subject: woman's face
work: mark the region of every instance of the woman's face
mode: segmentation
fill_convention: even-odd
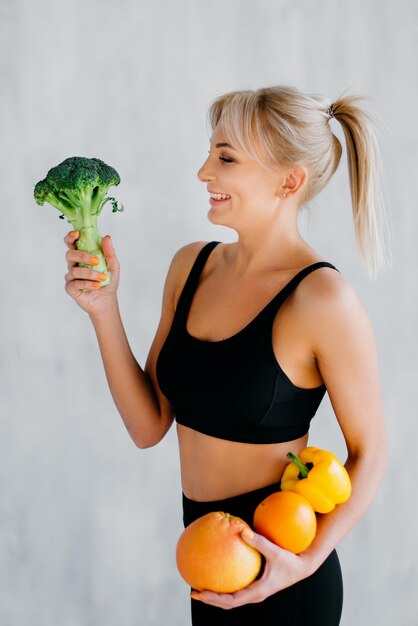
[[[276,212],[281,197],[286,188],[286,174],[280,170],[270,171],[263,168],[253,159],[249,157],[236,146],[221,146],[229,141],[218,123],[211,137],[209,155],[198,172],[198,178],[207,185],[208,192],[227,194],[231,196],[226,200],[218,202],[209,200],[211,207],[208,213],[208,217],[211,222],[236,228],[241,224],[247,225],[251,222],[269,221]]]

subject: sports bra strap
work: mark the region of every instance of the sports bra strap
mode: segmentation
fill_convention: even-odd
[[[302,269],[287,283],[284,286],[263,309],[262,309],[257,317],[261,322],[266,316],[275,318],[274,317],[286,299],[302,280],[306,276],[313,271],[321,267],[330,267],[338,271],[339,271],[335,266],[328,262],[324,261],[318,261]]]
[[[177,305],[176,316],[181,315],[183,320],[187,319],[188,312],[200,275],[208,257],[215,246],[221,242],[217,241],[211,241],[201,248],[193,264],[184,286]],[[318,261],[300,270],[273,298],[264,308],[257,317],[262,318],[265,313],[272,309],[277,312],[277,301],[280,307],[288,296],[302,280],[308,274],[320,267],[330,267],[339,271],[334,265],[326,261]]]
[[[284,300],[297,286],[302,280],[306,276],[313,271],[321,267],[330,267],[339,271],[335,266],[330,263],[326,261],[318,261],[304,268],[297,273],[281,290],[277,295]]]
[[[211,241],[202,247],[197,256],[194,262],[187,278],[179,299],[176,310],[176,316],[177,313],[187,317],[188,312],[200,275],[208,257],[214,247],[221,242],[217,241]]]

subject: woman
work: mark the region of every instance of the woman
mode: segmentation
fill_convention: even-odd
[[[343,597],[342,575],[335,547],[365,513],[375,496],[386,468],[386,439],[376,349],[370,320],[355,291],[336,267],[322,258],[297,232],[298,211],[324,187],[337,168],[343,150],[328,121],[333,117],[341,123],[346,139],[355,231],[362,259],[371,276],[382,266],[384,213],[379,214],[378,149],[368,116],[356,103],[358,96],[341,97],[331,105],[318,95],[305,94],[288,85],[250,91],[232,92],[215,99],[210,109],[212,134],[209,155],[197,174],[212,195],[209,221],[238,231],[236,243],[196,242],[183,246],[172,258],[165,283],[161,319],[143,370],[130,350],[119,312],[117,297],[120,267],[109,235],[101,242],[112,277],[111,283],[100,290],[100,278],[94,270],[77,266],[78,262],[94,263],[87,254],[76,249],[77,232],[68,233],[66,290],[89,315],[95,329],[111,393],[131,438],[140,449],[158,444],[176,419],[181,465],[182,495],[185,526],[209,511],[223,510],[246,520],[251,526],[254,509],[269,494],[279,489],[289,450],[296,454],[308,444],[309,424],[327,390],[349,452],[346,464],[352,483],[351,499],[324,516],[318,515],[317,537],[299,556],[282,549],[258,534],[243,539],[262,553],[264,566],[258,578],[245,589],[228,595],[192,590],[191,611],[193,625],[236,624],[271,624],[335,626],[340,622]]]

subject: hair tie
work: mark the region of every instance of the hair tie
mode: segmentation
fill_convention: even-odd
[[[327,108],[326,113],[329,117],[327,118],[330,119],[332,117],[336,118],[335,117],[332,107],[334,106],[332,105],[331,105]]]

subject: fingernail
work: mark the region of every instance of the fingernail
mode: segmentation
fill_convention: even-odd
[[[70,236],[74,238],[77,237],[78,233],[78,231],[71,231],[70,234]]]
[[[191,598],[195,599],[196,600],[201,600],[201,597],[200,597],[195,594],[191,594]]]
[[[98,275],[98,279],[102,281],[106,280],[108,277],[107,275],[103,273],[99,273]]]
[[[102,287],[100,286],[102,285],[98,282],[96,283],[92,283],[92,288],[95,289]]]
[[[247,539],[250,540],[251,540],[254,538],[254,534],[250,529],[246,528],[242,531],[242,536]]]
[[[89,263],[89,264],[93,265],[97,265],[100,264],[100,260],[96,257],[91,257]]]

